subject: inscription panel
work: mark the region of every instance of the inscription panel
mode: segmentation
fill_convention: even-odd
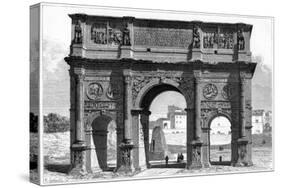
[[[193,34],[192,35],[192,30],[184,29],[164,28],[157,28],[141,27],[137,27],[135,28],[134,29],[134,43],[135,45],[146,46],[156,46],[169,47],[188,48],[189,46],[192,42]]]
[[[115,110],[117,106],[115,102],[105,101],[84,101],[84,109],[89,111],[92,110]]]

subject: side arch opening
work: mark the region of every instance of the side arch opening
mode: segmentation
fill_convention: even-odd
[[[101,115],[94,119],[92,123],[92,133],[93,141],[96,152],[97,158],[99,165],[100,168],[105,171],[110,170],[114,170],[116,167],[117,155],[116,157],[117,149],[117,139],[116,126],[116,122],[110,117],[105,115]]]
[[[209,125],[210,129],[209,134],[209,138],[210,142],[209,145],[210,159],[210,163],[213,165],[230,165],[232,160],[232,146],[231,148],[232,138],[231,127],[232,127],[230,119],[226,116],[221,114],[218,114],[210,120]]]

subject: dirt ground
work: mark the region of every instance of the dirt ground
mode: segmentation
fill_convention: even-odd
[[[184,163],[180,164],[170,165],[169,168],[159,168],[164,166],[164,161],[153,167],[155,168],[145,169],[133,174],[127,174],[127,175],[110,172],[101,172],[93,174],[88,174],[84,176],[73,176],[66,174],[69,170],[70,164],[69,157],[69,132],[64,133],[44,134],[44,159],[45,163],[44,176],[44,183],[63,183],[67,182],[90,181],[115,180],[123,179],[140,178],[145,178],[169,176],[190,176],[202,174],[221,174],[226,172],[231,173],[240,172],[273,170],[272,161],[272,150],[269,145],[263,146],[257,146],[253,148],[253,154],[252,152],[254,166],[249,167],[240,167],[224,166],[214,165],[209,168],[198,169],[194,169],[190,170],[184,168],[185,164]],[[212,151],[215,160],[219,156],[230,152],[227,150],[221,151],[217,150]],[[36,170],[31,170],[31,179],[36,177]],[[178,145],[178,148],[182,151],[176,151],[184,153],[185,147]]]

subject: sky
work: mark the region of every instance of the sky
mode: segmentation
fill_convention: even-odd
[[[260,61],[259,73],[254,75],[253,82],[253,88],[257,88],[258,91],[265,92],[264,90],[268,90],[269,85],[268,80],[264,80],[261,75],[266,74],[270,81],[273,67],[272,20],[264,17],[226,16],[218,16],[213,14],[191,13],[174,13],[162,11],[153,12],[139,9],[131,10],[126,10],[119,8],[106,8],[83,6],[75,7],[70,5],[66,6],[56,5],[43,6],[43,94],[43,113],[46,114],[51,112],[55,112],[65,116],[69,116],[69,83],[68,66],[62,59],[68,55],[71,37],[71,20],[67,15],[73,13],[84,13],[92,15],[127,16],[133,16],[137,18],[150,18],[170,20],[183,20],[188,21],[197,20],[213,22],[219,22],[234,23],[241,22],[253,25],[251,40],[251,47],[252,55]],[[159,114],[166,115],[168,105],[174,105],[185,108],[184,100],[181,94],[174,92],[165,92],[156,97],[153,102],[150,109],[153,114],[152,119],[157,119]],[[268,96],[268,92],[261,95],[257,91],[256,95],[253,91],[253,99],[257,98],[260,102],[256,104],[257,108],[268,108],[268,100],[264,100],[264,96]]]

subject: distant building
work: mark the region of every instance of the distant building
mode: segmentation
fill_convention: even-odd
[[[252,113],[252,134],[262,134],[263,132],[263,128],[265,124],[265,111],[263,110],[253,110]]]
[[[186,127],[186,112],[182,109],[173,105],[172,106],[168,106],[168,116],[167,114],[169,121],[170,119],[170,128],[173,129],[185,129]]]
[[[263,130],[264,134],[266,132],[271,132],[272,130],[272,111],[267,111],[265,114],[265,118],[264,123]]]
[[[213,120],[211,123],[210,128],[211,128],[210,130],[211,134],[217,134],[226,135],[230,135],[231,133],[231,124],[227,118],[222,116],[219,116],[214,119]]]
[[[171,121],[167,118],[158,118],[155,122],[154,128],[155,127],[157,127],[158,126],[162,128],[163,129],[171,129]]]

